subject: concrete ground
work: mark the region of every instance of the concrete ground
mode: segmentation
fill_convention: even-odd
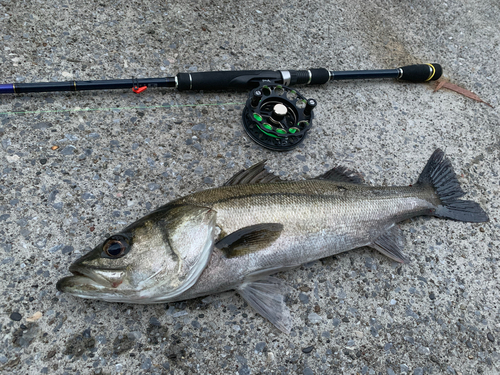
[[[179,92],[173,89],[150,89],[138,96],[129,91],[24,94],[0,96],[0,374],[409,374],[496,374],[500,373],[499,234],[499,114],[500,8],[496,0],[360,1],[182,1],[0,0],[1,83],[172,76],[180,72],[239,69],[304,69],[320,66],[335,70],[392,68],[413,63],[438,62],[448,80],[474,92],[494,108],[444,89],[434,93],[432,84],[411,84],[391,80],[331,82],[325,86],[299,88],[306,97],[318,100],[313,128],[301,147],[286,154],[264,150],[248,139],[240,123],[246,92]],[[281,275],[293,289],[287,299],[294,321],[291,335],[283,334],[257,314],[235,293],[226,293],[179,303],[146,306],[84,300],[57,292],[56,280],[68,274],[69,264],[111,234],[171,199],[202,189],[218,186],[242,168],[266,158],[270,169],[290,180],[317,176],[338,163],[361,172],[372,185],[412,184],[436,147],[445,149],[469,198],[478,201],[491,217],[489,223],[473,224],[421,217],[402,223],[410,264],[399,265],[367,247],[309,264]]]

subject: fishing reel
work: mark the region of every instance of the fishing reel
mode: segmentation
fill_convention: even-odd
[[[255,142],[261,146],[274,151],[288,151],[298,146],[305,138],[306,134],[312,126],[312,121],[314,117],[313,110],[317,103],[314,99],[307,99],[297,91],[286,86],[278,84],[264,84],[252,90],[249,95],[242,116],[244,128],[250,138]]]

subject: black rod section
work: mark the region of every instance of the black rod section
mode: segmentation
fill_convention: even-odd
[[[66,91],[96,90],[117,89],[127,89],[135,87],[133,86],[144,87],[175,87],[175,77],[168,77],[166,78],[134,79],[110,80],[77,81],[55,82],[24,83],[14,84],[11,92],[18,93],[41,92]],[[3,86],[0,86],[0,93],[4,93],[1,90]]]
[[[400,69],[392,69],[390,70],[372,70],[350,71],[334,71],[330,72],[332,80],[346,80],[367,79],[399,78],[400,73]]]
[[[180,73],[175,77],[108,80],[71,81],[63,82],[48,82],[32,83],[0,84],[0,94],[63,91],[122,89],[132,88],[136,92],[142,91],[147,87],[174,87],[180,90],[217,90],[240,89],[251,89],[263,84],[281,84],[285,86],[291,86],[299,84],[324,84],[331,80],[350,80],[359,79],[394,78],[415,82],[424,82],[438,79],[442,73],[442,67],[438,64],[421,64],[386,70],[331,71],[323,68],[306,70],[283,70],[277,71],[263,70],[227,71]]]
[[[442,67],[438,64],[422,64],[406,66],[395,69],[381,70],[369,70],[347,71],[331,71],[330,74],[332,80],[346,80],[363,79],[386,78],[394,78],[414,82],[424,82],[432,80],[436,80],[440,78],[442,74]]]

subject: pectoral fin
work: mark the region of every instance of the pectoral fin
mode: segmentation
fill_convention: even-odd
[[[291,330],[291,319],[290,312],[284,301],[284,295],[287,291],[287,287],[280,279],[269,276],[263,279],[246,283],[240,286],[237,290],[241,297],[261,315],[283,332],[289,334]]]
[[[377,250],[383,254],[398,262],[403,263],[408,263],[409,261],[408,257],[402,252],[404,245],[404,237],[400,229],[395,225],[375,240],[370,246]]]
[[[269,246],[280,236],[283,229],[283,225],[278,223],[263,223],[242,228],[226,236],[216,243],[217,248],[224,252],[225,256],[228,258],[232,258],[259,251]]]

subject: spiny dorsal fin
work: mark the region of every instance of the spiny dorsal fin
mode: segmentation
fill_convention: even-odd
[[[282,181],[279,177],[269,172],[265,168],[265,164],[267,160],[263,160],[247,169],[242,170],[237,173],[222,186],[228,186],[246,184],[268,183]]]
[[[319,176],[314,178],[315,179],[326,180],[338,182],[343,182],[359,184],[363,184],[364,181],[360,173],[352,171],[345,167],[341,166],[337,166]]]
[[[223,252],[227,258],[232,258],[259,251],[267,247],[272,243],[280,236],[283,229],[283,225],[278,223],[263,223],[242,228],[228,235],[217,242],[215,246]]]

